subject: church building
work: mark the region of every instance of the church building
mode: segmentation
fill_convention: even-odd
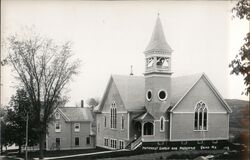
[[[230,108],[216,89],[205,73],[176,77],[172,76],[171,64],[172,60],[172,50],[165,38],[161,22],[158,15],[151,39],[144,52],[145,58],[145,71],[144,76],[124,75],[111,75],[104,94],[96,113],[97,130],[96,141],[96,145],[102,147],[110,149],[122,149],[126,148],[134,150],[139,147],[164,145],[165,146],[176,144],[180,145],[197,144],[216,144],[229,139],[229,114],[232,112]]]

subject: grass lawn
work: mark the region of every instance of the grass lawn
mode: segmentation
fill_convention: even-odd
[[[218,150],[204,150],[202,151],[176,151],[164,152],[144,154],[138,155],[121,157],[111,158],[101,158],[98,160],[192,160],[200,156],[205,156],[212,155],[214,156],[214,160],[240,160],[247,159],[250,157],[250,153],[247,154],[249,155],[244,155],[243,152],[232,151]]]
[[[18,160],[15,158],[3,157],[0,157],[0,160]]]
[[[179,159],[192,160],[197,157],[201,155],[218,154],[220,154],[224,152],[224,150],[214,150],[212,151],[205,150],[201,151],[172,151],[164,152],[152,153],[140,155],[133,156],[129,156],[116,158],[105,158],[101,160],[167,160],[172,160]]]
[[[53,157],[69,155],[81,154],[88,153],[96,152],[107,151],[107,149],[102,148],[98,147],[94,149],[87,149],[71,150],[61,150],[49,151],[45,151],[44,153],[44,157]],[[29,159],[38,158],[39,156],[39,151],[34,151],[32,152],[28,152],[28,155]],[[11,156],[15,156],[24,158],[25,157],[25,153],[23,153],[20,155],[16,153],[17,154],[11,154]]]
[[[214,150],[192,151],[176,151],[160,152],[146,151],[142,151],[138,150],[140,151],[128,151],[114,152],[106,154],[103,154],[91,156],[81,156],[79,157],[65,158],[61,160],[80,160],[84,159],[93,160],[152,160],[179,159],[192,160],[197,157],[203,155],[209,155],[214,154],[212,155],[219,154],[223,154],[224,150]]]
[[[89,160],[164,160],[168,159],[172,160],[179,159],[192,160],[200,156],[204,156],[213,155],[215,159],[216,160],[221,160],[225,159],[230,160],[242,159],[242,155],[241,153],[236,151],[216,150],[197,150],[189,151],[191,150],[185,151],[164,151],[160,152],[144,150],[138,150],[134,151],[116,151],[109,153],[105,153],[94,155],[76,156],[78,157],[63,158],[59,160],[80,160],[84,159]],[[54,157],[67,155],[71,155],[89,153],[105,151],[107,151],[108,150],[102,148],[98,148],[96,149],[79,150],[49,151],[45,152],[45,157]],[[29,159],[37,158],[38,156],[38,152],[34,152],[29,154]],[[7,158],[2,160],[12,160],[14,159],[10,159]],[[25,155],[21,155],[22,157]]]
[[[117,159],[119,157],[136,156],[148,153],[155,153],[155,151],[138,150],[134,151],[117,151],[110,153],[106,153],[95,155],[82,156],[69,158],[64,158],[60,160],[80,160],[85,159],[90,160],[103,159],[107,158],[108,159],[112,158]]]

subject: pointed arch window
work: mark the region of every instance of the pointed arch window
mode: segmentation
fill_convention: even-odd
[[[121,121],[121,130],[124,130],[124,116],[122,114]]]
[[[165,122],[164,117],[161,117],[160,120],[160,131],[164,131],[165,129]]]
[[[107,127],[107,120],[105,115],[104,118],[104,127]]]
[[[203,120],[203,129],[206,130],[207,130],[207,108],[204,108],[203,113],[203,117],[204,115]]]
[[[60,113],[56,112],[55,117],[55,119],[60,120]]]
[[[199,108],[196,108],[195,112],[195,116],[194,127],[195,125],[194,129],[197,130],[198,130],[198,118]]]
[[[110,118],[111,116],[110,121],[110,127],[114,129],[117,128],[117,111],[116,104],[114,101],[111,105],[110,114],[111,112]]]
[[[207,126],[208,120],[207,121],[208,117],[208,113],[207,115],[208,110],[206,104],[204,102],[200,102],[196,105],[195,109],[194,118],[194,130],[201,131],[207,130]]]

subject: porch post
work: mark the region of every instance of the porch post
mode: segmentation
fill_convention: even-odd
[[[143,137],[144,131],[144,122],[142,122],[141,129],[141,137]]]

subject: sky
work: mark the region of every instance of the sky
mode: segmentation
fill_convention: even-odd
[[[1,1],[1,40],[14,33],[22,32],[25,27],[35,27],[36,31],[46,36],[54,39],[59,43],[71,40],[73,44],[72,49],[75,54],[75,58],[81,59],[81,65],[80,72],[68,86],[70,99],[67,105],[72,106],[79,105],[81,100],[87,100],[88,98],[95,97],[101,99],[111,74],[130,75],[130,66],[133,65],[133,73],[137,76],[143,76],[144,70],[144,56],[143,52],[150,40],[158,13],[159,13],[166,39],[166,40],[173,50],[172,57],[172,65],[173,77],[203,72],[207,75],[219,92],[224,98],[241,99],[249,99],[240,93],[244,90],[243,77],[231,75],[228,66],[229,62],[233,59],[243,43],[243,38],[249,30],[249,25],[247,21],[232,19],[231,9],[236,2],[232,1],[126,1],[28,1]],[[15,93],[15,87],[16,82],[9,66],[5,66],[1,68],[1,104],[5,106],[9,102],[11,95]],[[1,46],[1,58],[6,57],[7,53],[3,46]]]

